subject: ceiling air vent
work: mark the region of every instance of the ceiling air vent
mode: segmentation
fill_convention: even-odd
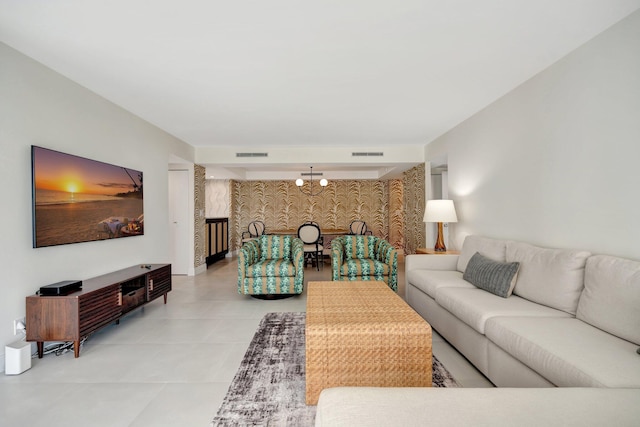
[[[257,152],[253,153],[249,152],[246,152],[242,153],[236,153],[236,157],[249,157],[253,158],[260,157],[268,157],[268,153],[263,153]]]
[[[352,152],[352,156],[355,157],[381,157],[385,154],[382,152]]]

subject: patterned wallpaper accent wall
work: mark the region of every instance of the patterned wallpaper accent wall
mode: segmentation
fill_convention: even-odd
[[[404,250],[405,241],[404,231],[405,226],[404,203],[404,185],[402,179],[389,180],[390,197],[389,204],[389,242],[396,248]]]
[[[405,254],[414,254],[417,247],[426,247],[426,237],[425,226],[423,221],[425,202],[425,165],[421,164],[405,172],[403,177],[404,195],[404,213],[405,219],[404,224],[405,248]]]
[[[230,216],[230,180],[206,180],[206,218],[224,218]]]
[[[372,180],[332,180],[321,194],[311,197],[302,193],[293,181],[231,181],[230,224],[230,234],[232,235],[231,250],[236,250],[240,245],[242,232],[246,230],[249,222],[253,220],[260,220],[265,222],[267,229],[297,229],[299,225],[306,221],[317,221],[322,228],[347,228],[351,220],[363,219],[375,235],[389,239],[390,181]]]
[[[200,165],[194,165],[194,250],[194,267],[198,267],[206,263],[205,219],[205,178],[206,168]]]

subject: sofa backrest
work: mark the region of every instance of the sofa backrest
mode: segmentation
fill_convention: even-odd
[[[585,251],[543,248],[524,243],[508,241],[506,247],[506,262],[520,262],[517,280],[513,293],[528,300],[575,315],[584,284],[585,263],[591,254]]]
[[[347,235],[336,238],[343,242],[343,250],[345,259],[373,259],[375,256],[378,244],[380,239],[376,236],[362,235]]]
[[[260,235],[257,239],[260,249],[260,256],[262,260],[269,259],[286,259],[291,260],[291,254],[292,242],[297,237],[289,235]]]
[[[589,258],[586,263],[585,276],[585,286],[579,301],[576,317],[581,320],[609,333],[640,346],[640,262],[604,255],[596,255]]]
[[[471,235],[465,238],[458,260],[457,267],[457,271],[464,273],[468,263],[472,256],[477,252],[486,257],[499,262],[505,262],[506,242],[505,240],[498,240],[479,236]]]

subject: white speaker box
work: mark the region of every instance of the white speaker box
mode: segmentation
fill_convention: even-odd
[[[31,368],[31,343],[23,341],[17,341],[5,346],[5,375],[18,375]]]

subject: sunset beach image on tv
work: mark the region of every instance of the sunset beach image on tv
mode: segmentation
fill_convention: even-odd
[[[144,231],[143,198],[143,175],[141,171],[88,159],[32,145],[33,221],[33,248],[142,235]]]

